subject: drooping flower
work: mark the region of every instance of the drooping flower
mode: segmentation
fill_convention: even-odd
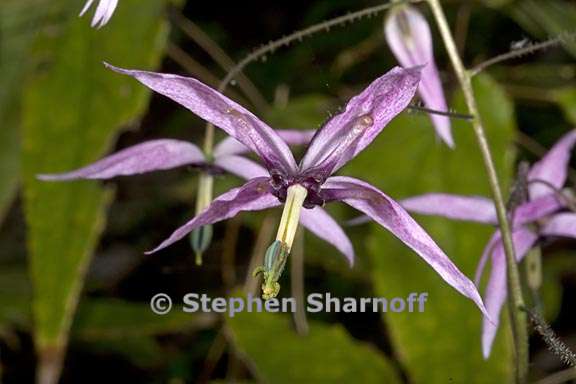
[[[292,241],[299,221],[319,236],[332,244],[347,256],[351,264],[354,256],[351,244],[339,226],[321,207],[325,202],[342,201],[366,214],[396,236],[419,255],[450,285],[462,294],[474,301],[481,310],[485,309],[476,287],[451,261],[429,236],[397,202],[374,187],[358,179],[331,175],[369,145],[391,119],[404,109],[415,94],[420,77],[420,68],[395,68],[374,81],[362,92],[350,100],[343,112],[333,117],[315,134],[299,166],[284,140],[271,128],[243,107],[195,79],[175,75],[123,69],[107,65],[113,70],[133,77],[151,89],[175,101],[224,131],[257,154],[267,171],[267,175],[254,177],[242,186],[231,190],[216,198],[208,208],[178,229],[150,253],[158,251],[183,238],[194,229],[230,218],[243,211],[255,211],[285,205],[276,241],[269,251],[268,265],[262,267],[271,273],[265,275],[264,294],[271,298],[277,293],[279,272],[292,245]]]
[[[540,238],[548,236],[560,236],[576,238],[576,214],[567,209],[574,205],[571,194],[561,190],[566,181],[571,151],[576,142],[576,131],[571,131],[561,138],[541,160],[532,166],[527,175],[529,194],[529,200],[518,206],[510,215],[512,219],[512,235],[517,261],[521,261]],[[506,261],[500,231],[497,230],[492,236],[482,255],[477,268],[475,280],[478,285],[488,258],[492,265],[490,275],[485,290],[484,298],[490,319],[484,318],[482,334],[482,347],[484,357],[488,359],[497,330],[500,313],[507,295],[506,276]],[[493,202],[489,199],[477,196],[465,196],[437,193],[433,193],[409,198],[401,201],[401,205],[410,212],[428,215],[435,215],[457,220],[462,220],[497,225],[496,211]]]
[[[95,13],[92,19],[91,26],[95,28],[100,28],[107,24],[111,18],[118,4],[118,0],[99,0]],[[95,0],[88,0],[80,13],[81,18],[88,10],[91,6]]]
[[[407,4],[399,4],[391,9],[385,20],[384,27],[385,36],[392,52],[400,64],[405,67],[411,67],[419,65],[423,65],[421,81],[418,90],[419,95],[427,108],[442,111],[447,111],[447,105],[437,67],[434,59],[432,38],[430,28],[424,16],[414,7]],[[451,131],[451,125],[448,117],[437,114],[429,114],[438,135],[448,146],[453,147],[454,143]]]

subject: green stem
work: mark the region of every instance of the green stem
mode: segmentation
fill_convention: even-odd
[[[213,148],[214,144],[214,125],[209,123],[206,126],[203,146],[203,150],[205,155],[208,159],[212,157]]]
[[[474,117],[471,121],[482,155],[492,193],[495,203],[499,225],[502,235],[506,259],[509,299],[512,305],[510,310],[512,331],[513,331],[516,356],[516,378],[518,383],[526,383],[528,374],[528,335],[526,314],[522,309],[524,305],[521,287],[519,270],[516,261],[511,231],[506,212],[504,200],[499,184],[496,170],[479,114],[471,83],[471,75],[465,68],[459,55],[446,18],[439,0],[428,0],[456,74],[460,83],[469,112]]]

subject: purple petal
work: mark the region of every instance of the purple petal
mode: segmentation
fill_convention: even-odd
[[[303,226],[320,238],[331,244],[339,250],[347,259],[351,267],[354,262],[354,252],[352,244],[350,240],[338,223],[323,209],[319,207],[316,207],[311,209],[305,209],[301,210],[300,222],[301,222]]]
[[[277,170],[289,175],[296,171],[296,164],[288,145],[267,125],[246,109],[215,90],[192,78],[174,75],[134,70],[127,70],[104,64],[109,68],[117,72],[132,76],[151,89],[175,101],[212,124],[219,127],[257,154],[262,159],[269,170]]]
[[[85,4],[81,11],[79,15],[81,17],[85,14],[92,4],[94,0],[88,0]]]
[[[500,313],[507,294],[506,275],[506,262],[502,242],[494,248],[492,259],[492,269],[485,293],[485,302],[489,317],[484,316],[483,320],[482,337],[482,345],[483,355],[486,360],[489,357],[494,339],[498,328]],[[517,261],[520,261],[530,250],[537,239],[536,235],[526,228],[522,228],[513,232],[513,239]]]
[[[576,130],[572,130],[561,138],[545,156],[531,168],[528,178],[530,181],[541,180],[546,182],[559,189],[563,186],[566,180],[570,157],[572,149],[576,141]],[[533,199],[543,195],[552,193],[550,187],[540,183],[532,183],[530,186],[530,194]]]
[[[516,227],[539,220],[563,207],[563,205],[555,195],[545,195],[522,205],[514,212],[514,226]],[[498,229],[493,235],[484,250],[477,267],[474,281],[478,286],[487,261],[496,246],[501,243],[501,235]]]
[[[566,205],[554,194],[548,194],[534,199],[518,207],[514,213],[514,225],[521,225],[533,222],[559,210]]]
[[[476,269],[474,280],[476,286],[479,286],[486,265],[488,260],[496,247],[500,245],[501,247],[501,234],[499,230],[496,230],[485,247]]]
[[[216,157],[215,164],[228,172],[248,180],[258,177],[264,177],[268,176],[268,171],[257,163],[247,158],[240,156],[230,155],[232,156],[226,156]]]
[[[276,133],[289,145],[307,145],[310,141],[316,132],[316,130],[276,130]],[[248,148],[231,136],[229,136],[223,140],[214,147],[214,154],[216,157],[221,156],[242,154],[248,152]]]
[[[572,213],[561,213],[553,216],[547,221],[541,230],[541,234],[548,236],[561,236],[573,238],[576,238],[576,214]]]
[[[313,139],[301,163],[302,169],[318,169],[322,176],[326,177],[342,166],[369,145],[388,123],[399,113],[406,108],[416,91],[420,77],[420,67],[405,69],[396,67],[370,84],[364,91],[350,100],[344,111],[330,119],[317,133]]]
[[[188,222],[179,228],[167,239],[154,249],[146,253],[151,254],[169,246],[182,238],[195,229],[206,225],[215,223],[236,216],[239,212],[246,211],[257,211],[277,206],[281,204],[278,199],[269,193],[269,179],[266,177],[260,177],[249,181],[241,187],[233,189],[216,198],[205,210]]]
[[[427,108],[443,111],[447,111],[447,105],[433,54],[433,43],[429,25],[417,8],[406,5],[393,7],[386,20],[384,28],[385,34],[388,44],[399,63],[404,67],[411,67],[423,65],[422,76],[418,91]],[[430,114],[437,133],[448,146],[454,146],[449,119],[445,116]]]
[[[117,176],[139,174],[159,170],[166,170],[188,164],[204,163],[204,155],[198,147],[188,142],[170,139],[160,139],[142,143],[122,150],[85,167],[67,173],[38,175],[38,179],[51,181],[58,180],[87,179],[108,179]]]
[[[118,0],[99,0],[99,3],[97,7],[91,23],[92,27],[100,28],[108,23],[114,12],[118,4]],[[81,17],[85,14],[92,4],[94,0],[88,0],[85,4],[79,16]]]
[[[492,224],[496,224],[497,220],[495,208],[493,202],[489,199],[477,196],[464,196],[441,193],[431,193],[401,200],[400,203],[407,211],[425,215],[432,215],[445,217],[450,219],[461,220]]]
[[[371,185],[357,179],[346,177],[330,177],[324,185],[328,189],[324,191],[327,200],[341,200],[371,217],[377,222],[392,233],[424,259],[446,282],[462,294],[474,301],[481,311],[485,313],[485,308],[481,298],[475,286],[452,262],[430,237],[410,216],[398,203]]]

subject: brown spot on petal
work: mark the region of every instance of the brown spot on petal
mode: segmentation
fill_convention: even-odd
[[[238,124],[246,130],[250,130],[250,125],[248,121],[243,113],[234,109],[227,109],[226,113],[232,116]]]
[[[355,135],[359,134],[374,124],[374,120],[373,119],[370,115],[366,114],[359,117],[355,120],[353,130]]]

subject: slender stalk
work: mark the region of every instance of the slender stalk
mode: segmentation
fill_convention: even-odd
[[[291,259],[291,285],[292,295],[296,301],[296,310],[293,314],[293,318],[296,331],[299,335],[304,336],[308,334],[309,328],[307,319],[305,306],[304,269],[304,233],[301,228],[297,233]]]
[[[465,68],[460,58],[446,18],[439,0],[428,0],[439,29],[447,51],[463,91],[466,104],[470,113],[473,117],[472,124],[482,155],[492,193],[494,199],[506,257],[508,290],[511,307],[510,313],[515,345],[516,359],[516,378],[518,383],[526,383],[528,374],[528,334],[526,313],[521,309],[525,307],[521,289],[520,276],[516,261],[510,226],[507,217],[505,205],[496,170],[479,114],[471,83],[471,75]]]

